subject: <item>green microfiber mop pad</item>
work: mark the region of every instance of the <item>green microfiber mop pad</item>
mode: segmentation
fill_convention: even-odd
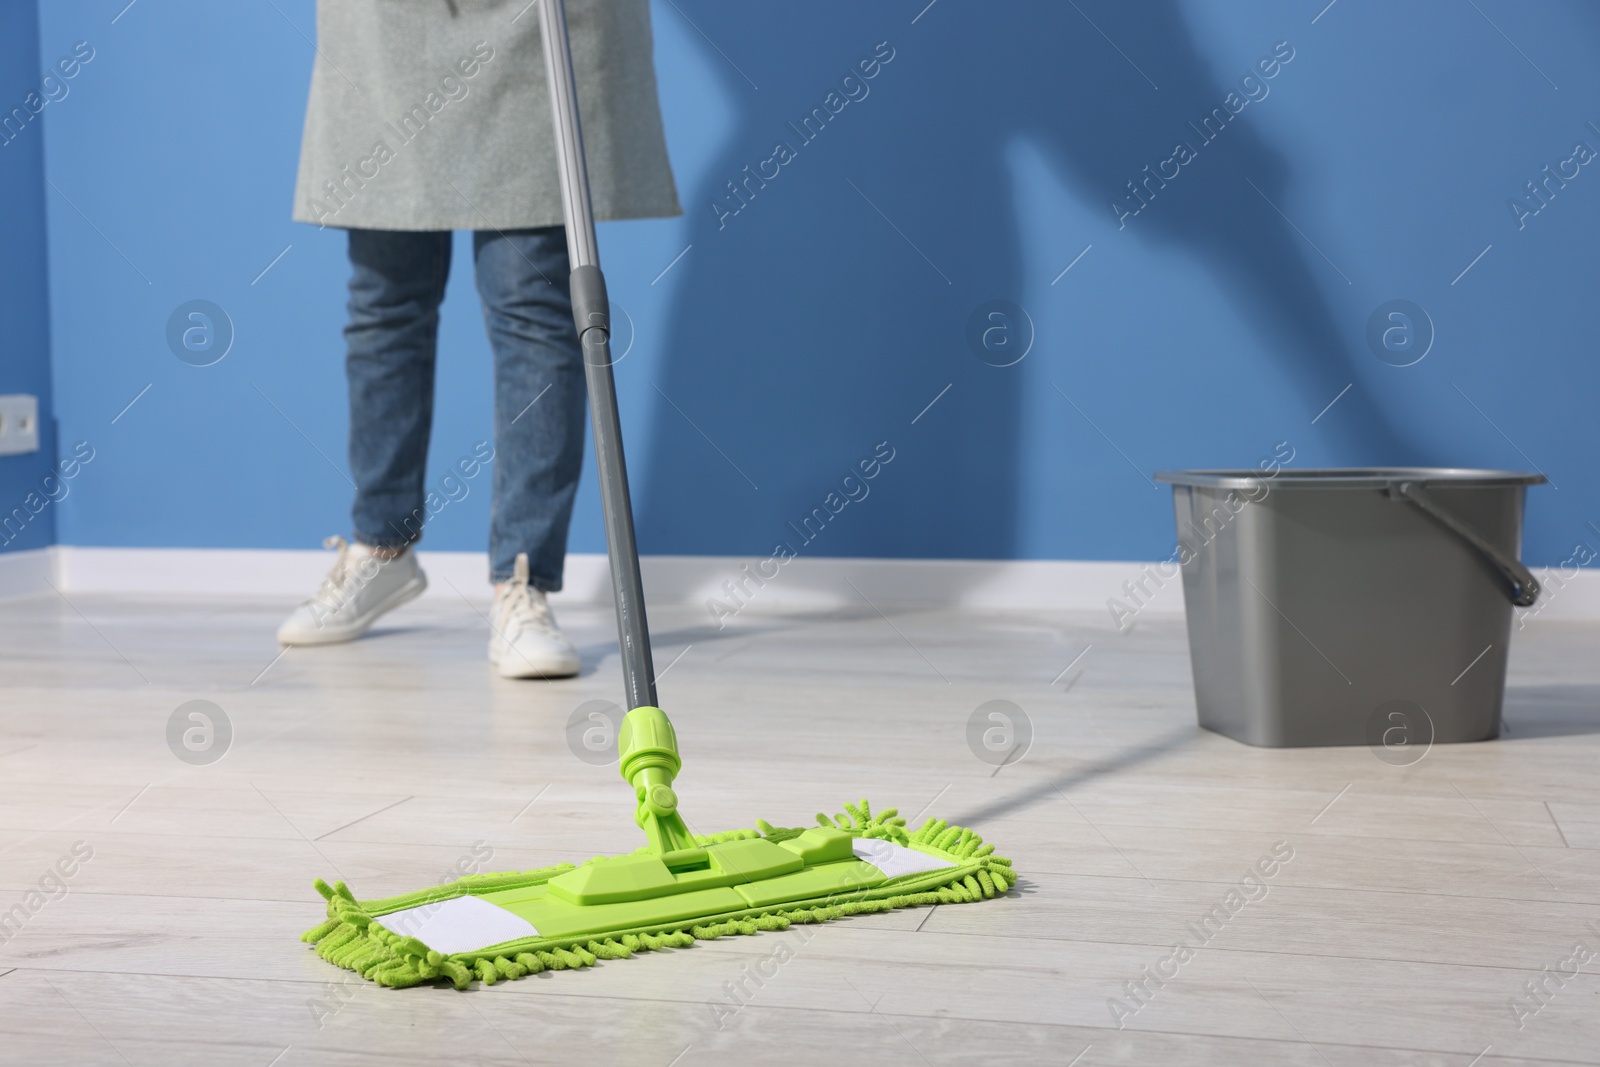
[[[380,984],[399,988],[444,979],[463,989],[476,978],[490,983],[531,973],[591,966],[599,959],[625,958],[640,950],[688,946],[698,939],[785,929],[793,922],[815,922],[908,906],[976,901],[1002,895],[1017,881],[1010,864],[973,832],[932,818],[913,834],[892,808],[875,815],[865,800],[836,816],[819,815],[812,829],[780,828],[767,824],[705,836],[690,833],[671,785],[681,766],[672,724],[659,708],[644,706],[628,712],[618,736],[619,769],[638,799],[635,817],[649,843],[632,854],[521,872],[475,875],[403,896],[359,902],[345,884],[314,883],[327,902],[327,921],[302,935],[323,958]]]
[[[599,857],[579,866],[564,864],[531,871],[474,875],[407,895],[358,902],[344,883],[314,883],[327,902],[327,921],[302,935],[324,959],[384,986],[401,987],[446,980],[463,990],[476,978],[488,983],[545,971],[587,967],[602,959],[624,959],[637,951],[690,946],[695,940],[770,930],[910,906],[961,903],[999,897],[1017,882],[1009,860],[999,856],[975,832],[932,819],[912,833],[892,808],[874,815],[865,799],[837,816],[818,815],[816,829],[779,828],[758,821],[757,828],[683,837],[673,842],[687,847],[665,852],[657,839],[629,857]],[[530,935],[462,951],[444,952],[405,932],[414,918],[467,896],[486,902],[463,910],[502,909],[517,922],[533,917],[547,929]],[[646,786],[641,786],[641,826],[651,822]],[[671,887],[657,882],[670,867]],[[768,866],[780,854],[781,869]],[[634,884],[618,890],[618,878]]]

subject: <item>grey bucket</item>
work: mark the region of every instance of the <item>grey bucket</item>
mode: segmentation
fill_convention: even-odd
[[[1411,762],[1431,744],[1492,739],[1499,734],[1513,605],[1531,605],[1540,593],[1532,575],[1518,561],[1526,486],[1545,483],[1545,476],[1483,469],[1355,469],[1167,471],[1154,477],[1173,485],[1188,632],[1200,725],[1249,744],[1270,747],[1369,745],[1390,763]]]

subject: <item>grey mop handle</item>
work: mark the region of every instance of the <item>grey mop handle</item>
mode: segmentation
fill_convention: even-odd
[[[595,446],[628,709],[657,706],[656,687],[611,360],[609,308],[603,274],[600,268],[563,0],[539,0],[542,44],[553,119],[571,274],[572,310],[582,346]]]

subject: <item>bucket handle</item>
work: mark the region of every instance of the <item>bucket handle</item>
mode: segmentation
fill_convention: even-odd
[[[1539,584],[1531,572],[1515,558],[1504,553],[1474,529],[1444,509],[1417,482],[1401,481],[1388,484],[1388,494],[1393,499],[1402,499],[1411,503],[1472,546],[1504,577],[1508,585],[1511,602],[1518,607],[1529,607],[1535,603],[1541,591]]]

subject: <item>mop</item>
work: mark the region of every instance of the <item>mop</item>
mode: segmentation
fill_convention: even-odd
[[[518,872],[477,874],[396,897],[358,901],[345,883],[313,883],[326,902],[327,920],[301,936],[322,958],[378,984],[397,988],[448,981],[459,989],[552,970],[574,969],[648,950],[691,946],[696,940],[767,931],[910,906],[962,903],[999,897],[1017,882],[1010,863],[972,831],[931,818],[913,832],[893,808],[875,813],[865,800],[806,828],[782,828],[758,819],[755,827],[702,835],[689,832],[672,785],[681,765],[674,728],[657,700],[610,355],[609,310],[593,222],[563,0],[541,0],[541,34],[555,128],[569,252],[574,316],[582,343],[629,712],[618,730],[619,768],[637,798],[635,820],[648,842],[632,854]]]

